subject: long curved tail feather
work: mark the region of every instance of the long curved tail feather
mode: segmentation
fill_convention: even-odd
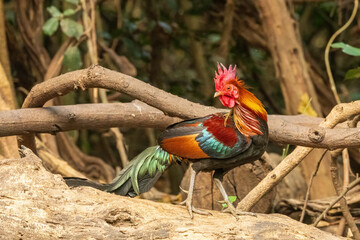
[[[118,176],[114,179],[112,183],[105,186],[105,191],[114,193],[120,195],[133,197],[140,194],[148,191],[155,183],[161,175],[170,164],[170,155],[159,146],[154,146],[146,149],[141,153],[134,158],[126,167],[122,169]]]
[[[79,178],[64,178],[67,185],[72,187],[89,186],[100,190],[114,193],[118,195],[134,197],[142,193],[149,191],[163,173],[171,163],[173,161],[180,161],[181,159],[164,151],[160,146],[154,146],[146,149],[132,160],[126,167],[122,169],[118,176],[109,184],[100,184],[87,179]]]
[[[108,184],[103,184],[94,182],[90,180],[84,178],[72,177],[64,177],[64,179],[66,183],[69,187],[73,187],[88,186],[104,191],[105,191],[106,187],[107,189]]]

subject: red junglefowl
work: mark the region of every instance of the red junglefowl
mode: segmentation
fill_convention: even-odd
[[[200,171],[215,171],[213,177],[215,183],[228,206],[227,210],[234,215],[240,214],[230,202],[222,184],[222,177],[231,169],[259,158],[264,152],[268,142],[267,113],[262,104],[252,93],[248,91],[243,81],[236,79],[236,67],[227,69],[220,64],[214,78],[216,91],[214,97],[218,97],[224,106],[231,109],[229,113],[220,113],[180,122],[169,126],[158,138],[159,145],[147,148],[129,163],[110,184],[101,185],[89,184],[82,184],[74,179],[67,179],[68,185],[89,185],[106,191],[125,196],[135,196],[148,191],[155,183],[164,171],[172,164],[186,160],[190,162],[191,175],[187,198],[183,203],[187,206],[191,219],[193,216],[193,212],[201,214],[208,214],[208,212],[196,209],[192,204],[192,200],[196,175]]]

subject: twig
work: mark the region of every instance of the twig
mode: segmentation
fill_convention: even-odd
[[[327,44],[325,51],[325,63],[327,74],[329,78],[330,86],[331,84],[331,89],[333,93],[337,103],[339,103],[341,102],[337,92],[333,76],[331,70],[329,59],[329,53],[331,45],[337,36],[340,34],[351,24],[355,17],[357,12],[358,6],[358,0],[354,0],[354,7],[351,15],[348,21],[339,29],[332,35]]]
[[[350,169],[350,164],[349,153],[348,148],[346,148],[342,151],[343,169],[343,188],[344,190],[349,183],[349,175],[351,170]],[[345,226],[345,222],[346,220],[343,215],[343,217],[340,220],[340,222],[337,229],[337,233],[339,233],[339,235],[342,235],[344,231]]]
[[[342,153],[343,165],[343,187],[345,188],[349,183],[350,164],[349,153],[347,148],[345,148]]]
[[[340,202],[340,208],[343,214],[343,216],[348,224],[355,238],[355,239],[359,240],[360,239],[360,235],[359,230],[356,225],[348,207],[346,199],[344,197],[339,200]],[[339,181],[340,177],[339,176],[339,171],[337,163],[337,156],[339,155],[335,155],[331,157],[331,166],[330,171],[331,169],[331,175],[335,190],[338,196],[342,190],[343,192],[341,184]]]
[[[306,196],[304,202],[304,204],[301,216],[299,221],[302,222],[303,222],[303,218],[304,220],[306,210],[309,197],[310,193],[311,185],[312,187],[313,180],[316,175],[322,161],[322,160],[327,152],[327,150],[325,150],[318,161],[315,170],[313,172],[309,182],[309,185],[307,189]]]
[[[346,219],[343,217],[342,216],[339,222],[338,227],[335,234],[339,236],[343,236],[344,231],[346,223]]]
[[[346,148],[342,151],[343,165],[343,189],[346,189],[346,187],[349,183],[349,176],[351,171],[350,164],[349,153],[348,148]],[[339,235],[342,235],[344,231],[346,220],[344,217],[342,217],[339,224],[337,231],[338,236]],[[348,122],[348,127],[351,128],[355,128],[360,118],[360,115],[356,116],[355,116],[353,120],[349,121]]]
[[[347,148],[342,151],[343,163],[343,188],[344,190],[349,183],[349,174],[352,173],[352,175],[354,175],[351,171],[350,164],[349,153],[348,148]],[[343,217],[341,217],[336,233],[338,235],[343,235],[346,222],[346,219]],[[358,115],[352,120],[347,122],[348,127],[351,128],[355,128],[360,118],[360,115]]]
[[[329,204],[329,205],[321,214],[316,220],[313,225],[314,226],[316,227],[318,223],[322,220],[330,209],[341,199],[346,195],[348,191],[349,191],[353,188],[360,183],[360,178],[358,178],[352,182],[347,186],[345,190],[343,190],[341,194],[334,200]]]
[[[119,153],[122,165],[122,167],[125,167],[128,163],[129,162],[128,158],[124,144],[123,137],[123,135],[119,129],[120,128],[111,128],[110,131],[114,136],[115,137],[116,145],[117,149]]]

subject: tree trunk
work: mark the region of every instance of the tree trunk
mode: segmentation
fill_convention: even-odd
[[[309,107],[314,109],[318,116],[323,115],[320,107],[313,83],[310,78],[308,66],[305,59],[303,49],[298,34],[298,23],[292,18],[284,0],[275,0],[271,1],[265,0],[256,0],[255,3],[261,19],[264,32],[268,39],[268,46],[272,56],[277,75],[279,79],[286,106],[286,110],[288,114],[295,114],[299,113],[299,106],[302,102],[306,106],[306,99],[312,99]],[[316,179],[316,180],[321,189],[312,188],[311,198],[320,198],[333,195],[335,192],[331,184],[330,170],[330,158],[326,155]],[[317,151],[312,151],[301,164],[305,178],[308,180],[312,173],[317,161],[322,154]]]
[[[283,93],[288,114],[297,114],[299,104],[303,95],[306,94],[312,99],[311,105],[320,116],[321,111],[317,96],[315,92],[313,84],[310,78],[308,68],[305,60],[303,50],[298,35],[298,25],[296,21],[292,19],[286,5],[286,1],[280,0],[275,0],[271,1],[265,0],[256,0],[255,3],[260,16],[265,34],[268,39],[268,44],[274,63],[277,75],[280,81],[280,85]]]
[[[10,66],[7,47],[6,40],[5,28],[4,15],[3,2],[4,1],[0,0],[0,111],[14,109],[17,107],[16,100],[14,88],[11,76]],[[11,158],[19,156],[17,148],[17,142],[16,137],[4,137],[0,139],[0,155],[7,158]]]
[[[44,169],[40,160],[28,149],[23,149],[21,153],[27,157],[23,159],[8,159],[0,162],[0,193],[0,235],[10,239],[130,239],[231,239],[235,238],[244,239],[332,239],[343,239],[310,226],[300,223],[285,216],[277,214],[257,214],[257,217],[249,216],[240,216],[238,221],[229,214],[211,211],[212,216],[206,216],[195,214],[194,219],[190,219],[186,207],[118,196],[87,187],[69,189],[59,175],[54,175]]]

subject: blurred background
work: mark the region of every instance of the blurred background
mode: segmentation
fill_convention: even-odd
[[[96,64],[130,75],[166,91],[198,103],[220,107],[218,100],[213,98],[214,90],[213,78],[218,62],[237,65],[237,75],[244,80],[254,94],[263,102],[269,114],[304,114],[320,117],[325,117],[336,103],[325,69],[324,56],[325,48],[332,34],[348,20],[353,10],[353,0],[302,0],[274,1],[274,8],[265,9],[261,1],[237,0],[220,1],[216,0],[150,0],[146,1],[134,0],[27,0],[0,0],[0,61],[7,80],[1,79],[0,89],[4,103],[1,110],[19,108],[33,86],[63,73],[80,69]],[[104,129],[73,131],[55,135],[39,134],[39,153],[44,158],[67,162],[68,166],[87,177],[104,182],[110,181],[126,162],[147,147],[156,144],[158,130],[123,127],[119,129]],[[360,99],[359,68],[360,27],[360,18],[356,17],[352,24],[334,41],[338,43],[330,49],[330,63],[340,100],[346,102]],[[120,93],[96,89],[88,91],[77,91],[52,101],[46,105],[59,105],[104,102],[128,102],[134,99]],[[186,166],[174,166],[157,185],[157,189],[164,193],[177,194]],[[335,194],[325,165],[313,189],[312,198],[326,197]],[[309,164],[304,164],[298,174],[307,182],[313,169],[313,159],[319,159],[321,152],[309,158]],[[16,156],[17,152],[14,141],[10,144],[3,141],[0,151],[3,158]],[[280,160],[284,149],[293,148],[271,144],[268,150],[273,158]],[[300,190],[290,196],[303,198],[306,185]],[[349,153],[356,166],[359,153],[355,151]],[[51,171],[63,173],[58,169],[49,164]]]

